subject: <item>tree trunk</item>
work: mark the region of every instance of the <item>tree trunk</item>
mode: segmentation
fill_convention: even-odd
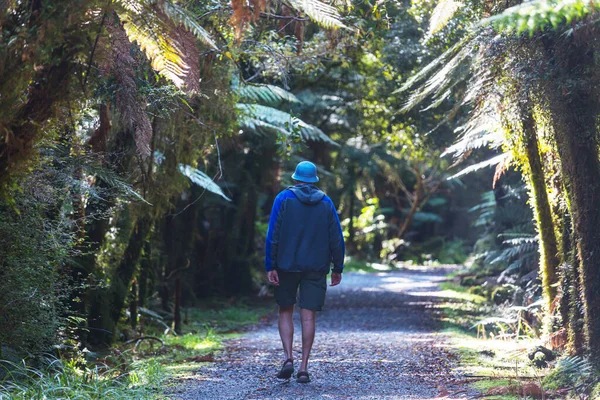
[[[137,317],[138,313],[138,304],[137,285],[135,280],[134,280],[131,287],[129,304],[130,318],[131,328],[135,331],[137,327],[137,323],[138,321]]]
[[[144,247],[144,256],[140,263],[140,272],[138,282],[139,290],[138,299],[138,303],[140,307],[145,307],[149,294],[149,289],[152,273],[152,269],[151,248],[150,241],[147,241]]]
[[[540,265],[544,297],[549,311],[557,293],[557,289],[555,285],[558,281],[558,269],[559,263],[557,241],[554,229],[553,218],[546,188],[545,178],[539,151],[535,122],[530,109],[523,116],[523,138],[528,161],[530,186],[533,193],[534,207],[534,212],[540,240]]]
[[[174,316],[174,330],[179,336],[182,332],[181,317],[181,281],[180,272],[178,272],[175,283],[175,293]]]
[[[103,290],[96,294],[94,303],[91,308],[89,322],[89,324],[92,329],[90,333],[90,341],[92,344],[107,345],[113,342],[115,338],[115,330],[125,305],[125,300],[129,291],[129,286],[134,276],[141,253],[151,228],[151,219],[148,217],[142,217],[138,221],[130,237],[121,261],[117,267],[111,279],[111,283],[108,291]]]
[[[600,206],[600,166],[598,158],[598,141],[596,129],[599,108],[598,103],[600,93],[595,90],[596,75],[595,53],[586,42],[581,47],[576,40],[560,38],[553,41],[547,40],[546,47],[551,59],[557,60],[547,81],[553,82],[547,94],[561,166],[570,201],[579,265],[578,269],[582,295],[586,346],[594,363],[600,367],[600,290]]]
[[[356,250],[355,241],[355,231],[354,220],[355,196],[354,190],[352,190],[351,190],[349,194],[350,197],[349,202],[349,212],[348,210],[349,215],[348,236],[347,242],[346,246],[347,246],[349,250]],[[354,189],[354,185],[351,186]]]

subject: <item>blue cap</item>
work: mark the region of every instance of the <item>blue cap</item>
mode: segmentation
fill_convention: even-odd
[[[319,178],[317,176],[317,169],[315,165],[311,162],[307,161],[301,161],[297,166],[295,172],[292,176],[293,179],[297,181],[309,183],[314,183],[319,181]]]

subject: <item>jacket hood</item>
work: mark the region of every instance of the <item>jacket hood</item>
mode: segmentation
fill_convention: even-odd
[[[294,186],[288,189],[294,193],[298,200],[305,204],[310,204],[310,205],[319,203],[325,195],[325,193],[316,187],[312,185],[306,184]]]

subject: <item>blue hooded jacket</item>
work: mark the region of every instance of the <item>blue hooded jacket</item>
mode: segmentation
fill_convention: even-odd
[[[267,271],[275,269],[292,272],[302,272],[307,271],[328,273],[333,261],[333,272],[342,273],[343,267],[345,248],[343,236],[338,215],[334,205],[330,198],[323,192],[311,184],[301,184],[289,188],[279,193],[274,202],[270,218],[266,242],[266,248],[265,267]]]

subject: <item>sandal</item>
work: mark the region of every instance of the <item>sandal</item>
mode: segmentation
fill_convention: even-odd
[[[300,371],[299,373],[298,371],[296,382],[299,383],[308,383],[311,381],[309,375],[307,371]]]
[[[280,371],[276,377],[279,379],[290,379],[293,374],[294,371],[293,360],[288,358],[284,362],[282,367]],[[289,365],[285,365],[288,364],[289,362]]]

